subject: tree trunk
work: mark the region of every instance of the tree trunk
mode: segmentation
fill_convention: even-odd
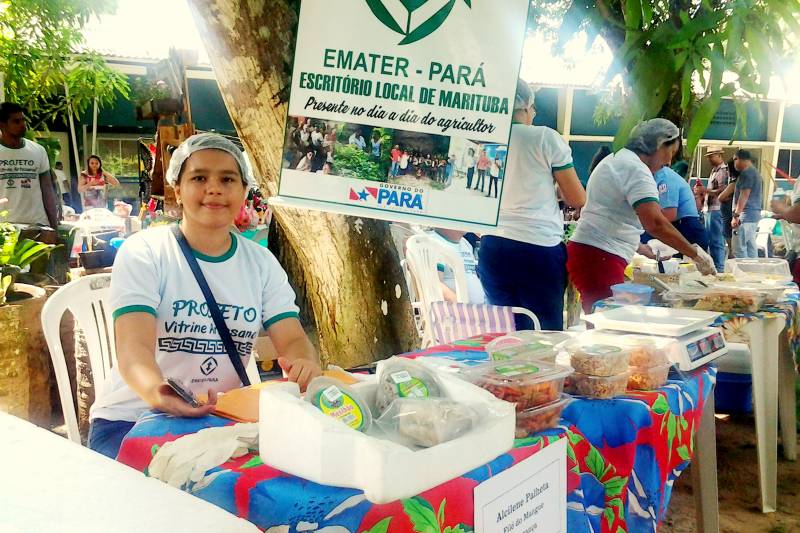
[[[322,360],[345,366],[360,364],[413,348],[416,338],[411,311],[397,255],[386,222],[287,208],[275,210],[281,249],[279,257],[298,293],[301,306],[305,305],[316,326]],[[191,0],[190,5],[197,25],[204,38],[227,109],[266,191],[271,196],[277,194],[297,21],[298,0]]]

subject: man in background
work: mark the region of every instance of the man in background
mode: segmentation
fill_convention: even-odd
[[[8,211],[7,221],[18,224],[48,226],[54,229],[58,228],[58,203],[52,181],[48,156],[44,148],[37,143],[24,138],[27,129],[24,109],[16,103],[5,102],[0,105],[0,196],[9,199],[4,208]]]
[[[717,145],[707,148],[706,157],[711,167],[708,184],[707,194],[708,202],[708,216],[706,221],[707,233],[709,244],[709,252],[713,259],[718,272],[724,272],[725,260],[727,256],[724,226],[725,221],[722,210],[722,204],[719,197],[728,185],[729,177],[728,168],[723,158],[723,149]],[[726,203],[729,210],[731,201]]]
[[[61,196],[62,204],[66,206],[71,206],[71,180],[66,175],[63,169],[63,163],[60,161],[56,161],[54,172],[56,176],[56,182]]]
[[[724,201],[733,193],[733,209],[731,226],[733,230],[733,250],[735,258],[757,258],[758,254],[756,240],[758,225],[761,218],[763,178],[752,163],[752,156],[748,150],[738,149],[734,157],[734,165],[739,174],[736,183],[728,186],[720,196],[720,201]]]

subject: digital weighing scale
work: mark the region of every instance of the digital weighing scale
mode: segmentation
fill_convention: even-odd
[[[720,314],[713,312],[630,305],[601,311],[586,316],[585,320],[592,323],[599,329],[671,338],[675,340],[667,349],[669,358],[682,371],[689,371],[704,365],[728,353],[728,349],[721,328],[710,326]]]

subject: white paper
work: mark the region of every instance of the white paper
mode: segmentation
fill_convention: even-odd
[[[475,533],[561,533],[566,531],[566,439],[560,439],[527,459],[480,484],[474,490]]]

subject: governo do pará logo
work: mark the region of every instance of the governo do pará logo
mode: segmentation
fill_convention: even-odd
[[[412,15],[426,4],[437,2],[442,0],[365,0],[371,11],[380,22],[393,31],[405,37],[397,44],[405,45],[420,41],[435,32],[445,21],[452,12],[457,0],[448,0],[445,4],[426,20],[412,28]],[[405,10],[405,20],[398,21],[390,12],[386,5],[400,3]],[[463,0],[469,10],[473,0]]]

